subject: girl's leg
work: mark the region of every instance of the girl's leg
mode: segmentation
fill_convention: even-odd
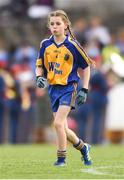
[[[54,123],[58,137],[58,141],[59,143],[60,141],[60,146],[58,142],[58,151],[57,153],[58,159],[57,164],[54,165],[59,165],[58,161],[59,162],[63,162],[65,160],[66,154],[66,143],[67,145],[66,140],[68,139],[78,151],[79,149],[82,155],[82,160],[83,160],[85,165],[90,165],[92,164],[91,159],[89,153],[90,146],[82,141],[82,140],[78,138],[76,134],[70,129],[68,128],[67,119],[67,115],[68,115],[70,110],[69,110],[70,108],[60,108],[57,113],[54,113]],[[59,130],[62,125],[61,131],[62,133],[60,136],[60,132]],[[61,122],[61,114],[63,119]],[[62,146],[61,141],[63,141],[63,145]],[[63,123],[64,121],[64,125],[63,127]],[[66,111],[64,110],[66,109]],[[58,116],[57,114],[58,112]],[[64,114],[65,112],[65,116]],[[64,131],[63,129],[64,127]]]
[[[65,123],[65,129],[67,137],[68,140],[70,140],[68,141],[72,143],[75,148],[81,152],[82,156],[82,160],[83,160],[85,165],[90,165],[92,164],[91,159],[89,153],[90,147],[91,146],[85,143],[80,139],[79,139],[75,133],[70,129],[68,127],[67,120]]]
[[[69,106],[61,105],[60,105],[57,112],[54,115],[54,122],[53,122],[57,135],[57,144],[58,148],[57,146],[58,151],[57,152],[57,156],[58,158],[56,163],[54,164],[57,165],[63,165],[61,164],[65,163],[66,154],[67,138],[65,128],[65,122],[67,121],[67,117],[70,111],[70,107]]]
[[[70,129],[68,128],[68,124],[66,120],[65,125],[65,130],[67,137],[68,141],[72,143],[73,145],[78,144],[79,140],[79,139],[75,133]],[[82,140],[82,145],[83,147],[84,143]]]

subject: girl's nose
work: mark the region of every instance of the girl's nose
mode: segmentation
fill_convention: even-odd
[[[52,27],[55,28],[56,28],[56,24]]]

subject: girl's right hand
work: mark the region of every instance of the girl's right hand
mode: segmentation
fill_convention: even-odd
[[[39,88],[46,89],[44,88],[48,87],[48,84],[47,79],[41,76],[37,76],[36,79],[36,83]]]

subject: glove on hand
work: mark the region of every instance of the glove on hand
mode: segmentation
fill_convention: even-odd
[[[45,79],[45,78],[41,76],[37,76],[36,79],[36,83],[39,88],[43,88],[43,89],[47,87],[48,86],[47,79]]]
[[[88,89],[84,88],[83,88],[78,92],[77,97],[77,104],[80,105],[85,103],[88,95]]]

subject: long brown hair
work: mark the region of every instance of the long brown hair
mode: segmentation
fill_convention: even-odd
[[[95,66],[95,62],[92,60],[90,58],[87,54],[83,48],[77,40],[74,35],[72,31],[71,24],[71,23],[65,11],[61,10],[57,10],[52,12],[51,12],[48,17],[48,26],[49,28],[50,18],[51,17],[56,16],[57,18],[57,16],[61,17],[64,23],[66,23],[67,27],[67,29],[65,29],[65,34],[68,33],[69,33],[71,38],[75,41],[76,41],[77,44],[88,59],[90,63],[94,68]]]

